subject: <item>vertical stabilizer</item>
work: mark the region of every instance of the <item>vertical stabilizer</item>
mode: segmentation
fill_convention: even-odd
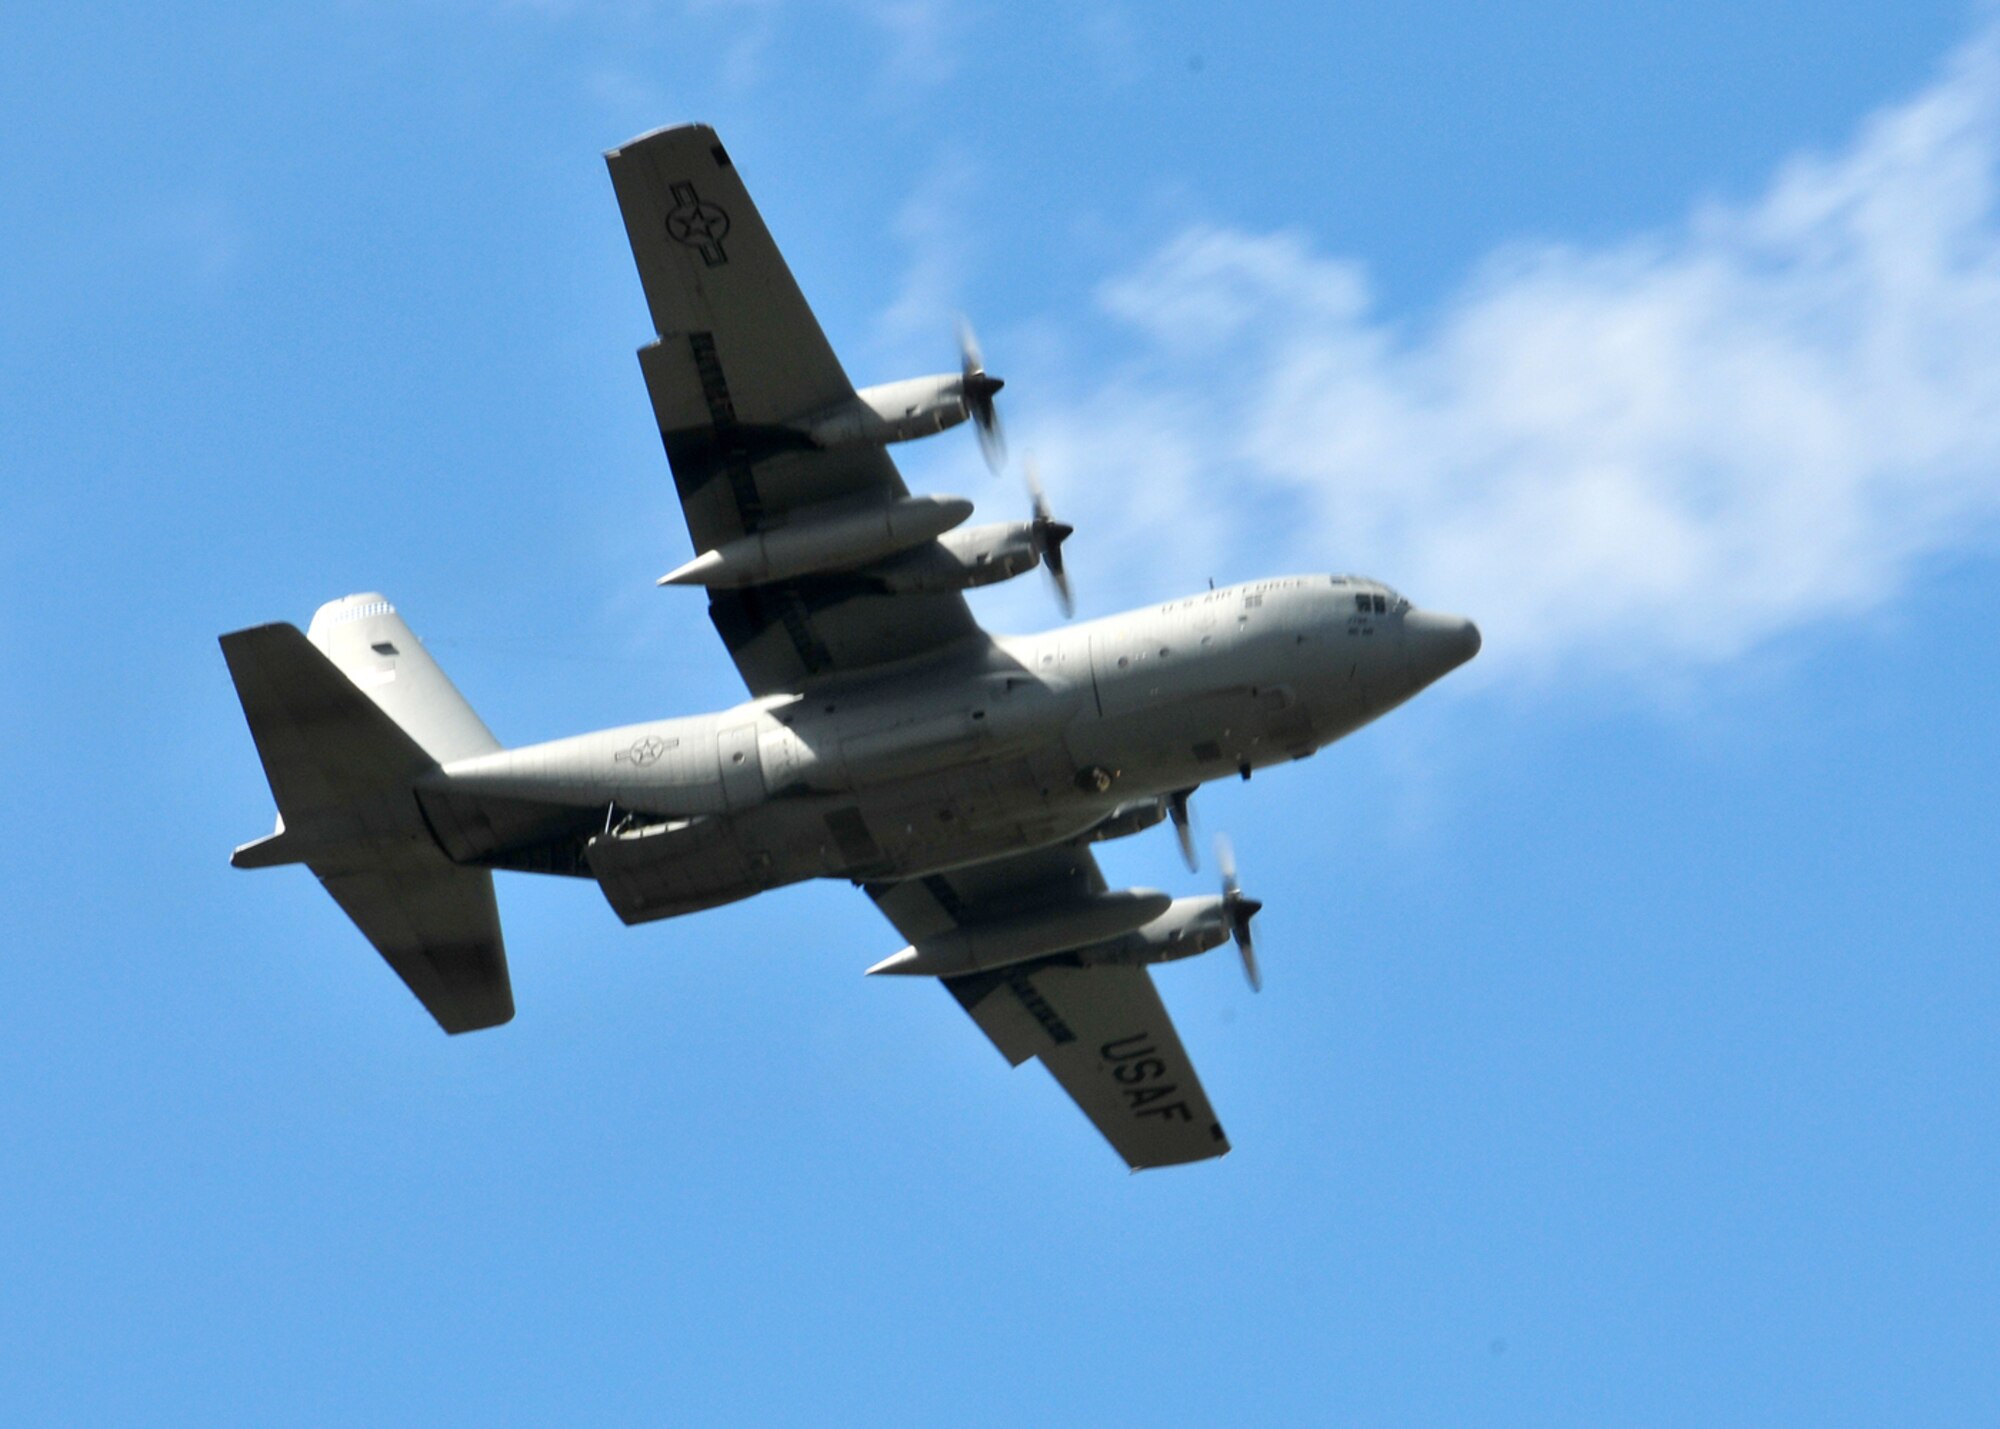
[[[501,749],[497,741],[384,596],[372,592],[346,596],[321,606],[310,623],[306,637],[434,760],[441,763]]]

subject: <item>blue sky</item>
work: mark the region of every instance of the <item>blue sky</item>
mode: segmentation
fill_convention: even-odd
[[[1995,518],[2000,505],[2000,54],[1989,12],[1955,4],[1253,6],[630,3],[70,7],[9,16],[0,50],[0,638],[16,844],[0,875],[0,1414],[24,1422],[684,1422],[1991,1423],[2000,1411],[2000,1020]],[[1237,1149],[1221,1163],[1130,1178],[1039,1068],[1011,1071],[943,993],[859,976],[900,940],[853,889],[815,884],[663,926],[624,930],[590,886],[510,877],[500,888],[520,1016],[501,1031],[444,1039],[303,872],[234,873],[227,850],[269,827],[270,803],[213,637],[362,589],[387,590],[504,741],[729,704],[741,691],[695,599],[650,584],[689,554],[631,351],[649,334],[599,151],[660,122],[716,123],[852,375],[866,383],[950,366],[952,316],[971,313],[1061,515],[1085,616],[1286,569],[1359,569],[1482,621],[1486,653],[1421,701],[1311,762],[1198,798],[1202,828],[1232,835],[1261,916],[1266,992],[1252,998],[1225,954],[1158,977]],[[913,484],[1011,513],[1024,499],[957,433],[898,455]],[[1200,892],[1159,833],[1107,849],[1113,878]],[[1025,581],[978,606],[1002,630],[1053,622],[1046,591]]]

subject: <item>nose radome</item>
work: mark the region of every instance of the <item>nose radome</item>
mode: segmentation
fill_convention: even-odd
[[[1482,638],[1479,629],[1471,620],[1455,615],[1423,611],[1411,611],[1405,620],[1411,658],[1426,680],[1434,680],[1472,659],[1481,650]]]

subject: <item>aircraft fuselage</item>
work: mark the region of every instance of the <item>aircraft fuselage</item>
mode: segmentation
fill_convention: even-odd
[[[998,637],[968,657],[748,702],[714,713],[647,722],[451,762],[436,773],[422,794],[435,832],[454,859],[510,866],[480,831],[452,823],[452,792],[602,813],[575,872],[593,874],[626,922],[673,916],[812,877],[902,880],[1100,831],[1104,838],[1137,831],[1165,817],[1164,795],[1311,754],[1398,705],[1476,653],[1479,635],[1469,621],[1419,610],[1374,581],[1321,575],[1255,581],[1028,637]]]

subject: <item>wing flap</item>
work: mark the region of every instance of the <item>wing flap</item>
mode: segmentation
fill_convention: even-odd
[[[816,680],[900,661],[945,655],[956,647],[970,647],[984,638],[962,596],[955,593],[872,594],[837,589],[825,594],[806,581],[718,591],[711,593],[710,617],[750,691],[758,696],[802,689]]]

